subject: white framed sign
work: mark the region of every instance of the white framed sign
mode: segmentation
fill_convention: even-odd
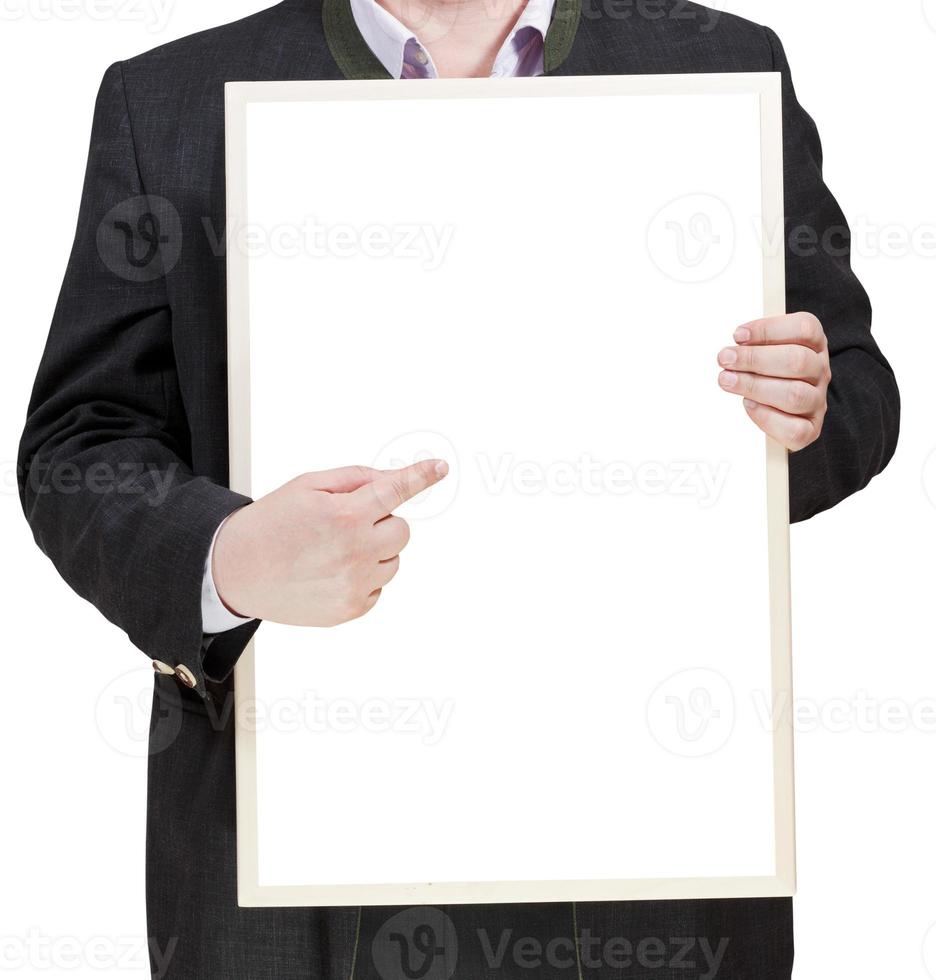
[[[437,456],[451,464],[450,477],[400,511],[414,531],[399,574],[367,617],[327,631],[264,624],[235,669],[239,904],[246,906],[324,906],[784,896],[794,893],[793,773],[791,699],[788,476],[786,451],[757,432],[736,399],[718,390],[716,357],[739,323],[785,312],[780,75],[735,74],[449,81],[232,83],[227,86],[228,261],[231,487],[258,497],[301,473],[357,463],[387,468]]]

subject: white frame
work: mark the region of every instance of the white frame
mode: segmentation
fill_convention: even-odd
[[[261,886],[259,876],[255,733],[238,724],[236,735],[238,903],[243,907],[451,904],[708,898],[713,899],[792,896],[796,888],[793,771],[793,728],[789,710],[774,719],[774,773],[776,872],[772,877],[731,878],[393,884],[337,886]],[[759,94],[761,110],[764,242],[784,223],[781,75],[774,73],[676,75],[565,77],[492,80],[439,80],[418,85],[397,85],[383,81],[232,82],[226,85],[227,226],[239,227],[247,221],[247,107],[254,102],[422,98],[477,98],[597,95],[680,95]],[[788,454],[782,446],[768,439],[766,456],[773,705],[792,704]],[[230,488],[247,495],[251,493],[248,259],[243,249],[227,249]],[[782,248],[764,256],[764,315],[785,313],[785,266]],[[254,648],[252,643],[238,662],[235,677],[235,717],[242,717],[242,706],[255,702]]]

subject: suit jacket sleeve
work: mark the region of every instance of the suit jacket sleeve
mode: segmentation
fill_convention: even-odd
[[[132,219],[149,205],[137,165],[120,64],[105,74],[95,109],[89,160],[75,242],[30,404],[19,460],[20,497],[36,540],[71,587],[127,633],[136,647],[172,667],[183,664],[195,674],[198,692],[205,695],[205,680],[225,677],[257,626],[255,622],[214,638],[202,634],[201,593],[206,558],[214,533],[224,518],[249,500],[191,471],[188,428],[179,390],[171,337],[171,311],[160,269],[136,275],[131,265],[123,276],[101,246],[101,222],[125,219],[137,256],[152,245],[152,228]]]
[[[785,53],[777,36],[767,28],[775,70],[782,72],[784,107],[787,292],[787,311],[814,313],[824,325],[830,347],[832,380],[828,395],[828,413],[820,440],[790,458],[792,521],[802,521],[828,509],[863,487],[886,467],[896,448],[899,428],[900,402],[895,376],[871,334],[871,307],[867,294],[852,271],[850,261],[851,236],[842,211],[824,183],[822,173],[822,148],[815,123],[798,103]]]

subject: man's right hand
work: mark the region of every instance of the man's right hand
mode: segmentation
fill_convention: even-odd
[[[448,466],[441,460],[429,460],[398,470],[384,471],[363,467],[352,467],[302,475],[257,501],[235,512],[222,526],[215,543],[212,566],[213,580],[224,605],[237,615],[297,626],[333,626],[362,616],[374,606],[384,586],[397,574],[400,555],[411,535],[406,521],[391,514],[395,508],[446,477]]]

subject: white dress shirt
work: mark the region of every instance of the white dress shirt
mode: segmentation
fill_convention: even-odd
[[[202,587],[201,607],[202,611],[203,632],[207,634],[215,634],[225,632],[252,621],[248,618],[242,618],[229,611],[220,598],[212,575],[212,563],[215,545],[219,533],[225,522],[221,523],[213,538],[206,563]]]
[[[430,55],[413,32],[386,10],[375,0],[350,0],[355,23],[368,46],[394,79],[423,77],[436,78],[438,73]],[[545,39],[552,17],[555,0],[528,0],[527,5],[496,56],[491,77],[535,76],[543,74],[543,51]]]
[[[368,46],[394,79],[437,78],[438,74],[430,55],[413,32],[374,0],[350,0],[355,23]],[[528,0],[527,5],[496,56],[491,77],[529,77],[543,74],[543,59],[545,39],[552,17],[555,0]],[[204,572],[201,607],[204,633],[211,634],[224,632],[252,621],[235,615],[226,608],[220,598],[212,574],[212,558],[220,526],[212,542]]]

